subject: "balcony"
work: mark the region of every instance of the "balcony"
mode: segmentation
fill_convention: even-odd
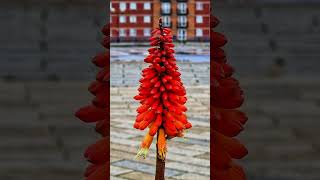
[[[177,28],[187,28],[188,26],[188,22],[183,23],[179,22],[177,24]]]
[[[164,15],[171,15],[172,11],[172,9],[161,9],[161,14]]]
[[[190,12],[189,11],[188,9],[182,9],[184,10],[178,9],[177,10],[177,15],[186,15]]]

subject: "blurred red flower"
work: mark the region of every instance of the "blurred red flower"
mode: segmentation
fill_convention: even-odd
[[[103,34],[105,35],[102,44],[106,49],[106,51],[95,56],[92,61],[100,70],[97,75],[95,81],[89,86],[88,90],[95,96],[91,104],[83,107],[78,110],[75,114],[79,119],[87,123],[96,123],[96,132],[102,135],[102,139],[91,145],[85,150],[84,156],[91,164],[87,168],[84,175],[87,180],[104,180],[108,179],[109,169],[110,165],[109,156],[110,151],[109,146],[110,142],[109,137],[110,101],[110,83],[109,78],[110,56],[109,51],[110,47],[109,42],[109,25],[106,25],[102,30]]]
[[[244,145],[239,142],[235,137],[243,130],[243,126],[247,120],[247,116],[241,111],[237,110],[242,104],[244,100],[243,93],[238,81],[232,77],[234,70],[227,62],[225,53],[222,47],[228,42],[224,35],[213,30],[219,23],[219,21],[216,17],[211,16],[211,72],[210,94],[211,102],[210,100],[211,110],[211,120],[213,120],[213,136],[213,143],[211,152],[213,165],[213,178],[216,180],[245,180],[246,178],[245,173],[242,167],[234,163],[232,159],[240,159],[247,155],[248,152]]]

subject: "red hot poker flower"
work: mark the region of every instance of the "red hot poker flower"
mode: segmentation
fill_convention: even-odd
[[[140,101],[141,106],[137,108],[137,116],[134,124],[134,128],[142,130],[149,128],[148,133],[141,146],[141,149],[137,155],[145,157],[147,152],[145,149],[150,147],[145,146],[145,144],[152,144],[152,138],[158,131],[159,133],[158,146],[159,152],[159,156],[164,159],[166,150],[165,144],[165,138],[182,137],[185,129],[188,129],[192,127],[191,123],[187,119],[186,113],[187,109],[185,105],[187,100],[186,95],[186,91],[180,77],[180,73],[174,55],[175,51],[173,49],[174,46],[172,38],[171,30],[167,28],[163,28],[161,18],[159,21],[159,27],[152,31],[152,36],[150,39],[150,45],[154,46],[148,50],[149,54],[144,60],[145,62],[150,64],[148,67],[142,70],[142,77],[140,80],[140,87],[138,88],[139,94],[134,97],[134,99]]]

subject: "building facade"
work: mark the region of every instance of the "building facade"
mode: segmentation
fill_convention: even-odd
[[[159,18],[162,17],[164,27],[170,27],[173,31],[174,38],[180,41],[209,41],[210,37],[210,0],[111,0],[110,5],[110,19],[111,29],[110,31],[111,41],[115,42],[128,41],[146,41],[150,37],[152,29],[157,28]]]

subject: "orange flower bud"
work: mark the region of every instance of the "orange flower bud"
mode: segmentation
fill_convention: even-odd
[[[165,132],[163,128],[160,128],[158,134],[159,132],[158,136],[157,145],[158,150],[157,154],[158,152],[158,157],[163,160],[165,160],[166,156],[167,149],[166,142]]]
[[[137,154],[136,157],[137,158],[143,156],[141,157],[146,158],[147,153],[148,154],[150,146],[151,145],[153,140],[153,136],[152,136],[148,133],[147,133],[144,138],[140,146],[140,149]]]

